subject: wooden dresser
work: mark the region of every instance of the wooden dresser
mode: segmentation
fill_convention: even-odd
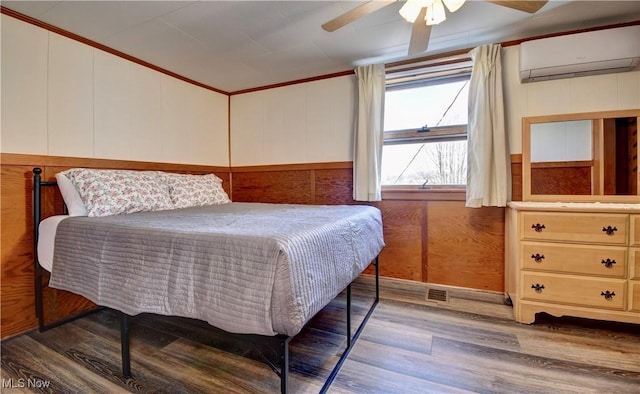
[[[571,316],[634,323],[640,323],[640,204],[584,203],[509,202],[506,215],[505,280],[506,293],[513,303],[515,319],[522,323],[534,323],[536,313],[545,312],[555,316]]]

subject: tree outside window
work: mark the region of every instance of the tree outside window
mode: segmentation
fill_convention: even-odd
[[[423,80],[399,87],[388,86],[385,101],[385,142],[382,159],[382,184],[386,186],[395,185],[440,186],[461,186],[466,184],[467,150],[466,132],[469,76],[433,81]]]

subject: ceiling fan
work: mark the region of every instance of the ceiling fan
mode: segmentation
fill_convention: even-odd
[[[415,55],[427,50],[432,25],[438,24],[446,19],[445,5],[450,12],[455,12],[464,4],[466,0],[407,0],[399,12],[404,19],[413,24],[408,54]],[[362,17],[374,12],[399,0],[370,0],[323,24],[322,27],[325,31],[332,32]],[[483,0],[494,4],[530,13],[535,13],[549,1],[532,1],[528,0],[520,1],[511,1]]]

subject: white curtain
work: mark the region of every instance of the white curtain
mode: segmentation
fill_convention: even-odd
[[[474,208],[484,206],[506,206],[510,181],[510,169],[508,157],[507,138],[505,124],[501,61],[501,46],[497,44],[480,46],[473,49],[470,53],[473,63],[469,92],[468,141],[468,167],[466,195],[466,206]]]
[[[354,135],[353,195],[353,199],[357,201],[381,201],[381,161],[383,141],[384,121],[385,75],[385,64],[376,64],[358,67],[354,70],[358,80],[358,111],[356,127]]]

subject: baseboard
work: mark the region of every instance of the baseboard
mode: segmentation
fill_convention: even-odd
[[[433,306],[445,309],[478,314],[511,320],[513,319],[513,311],[511,307],[504,304],[504,293],[500,292],[420,282],[386,277],[379,277],[380,295],[381,300],[405,302],[420,305]],[[375,286],[375,276],[363,274],[353,282],[370,287]]]

